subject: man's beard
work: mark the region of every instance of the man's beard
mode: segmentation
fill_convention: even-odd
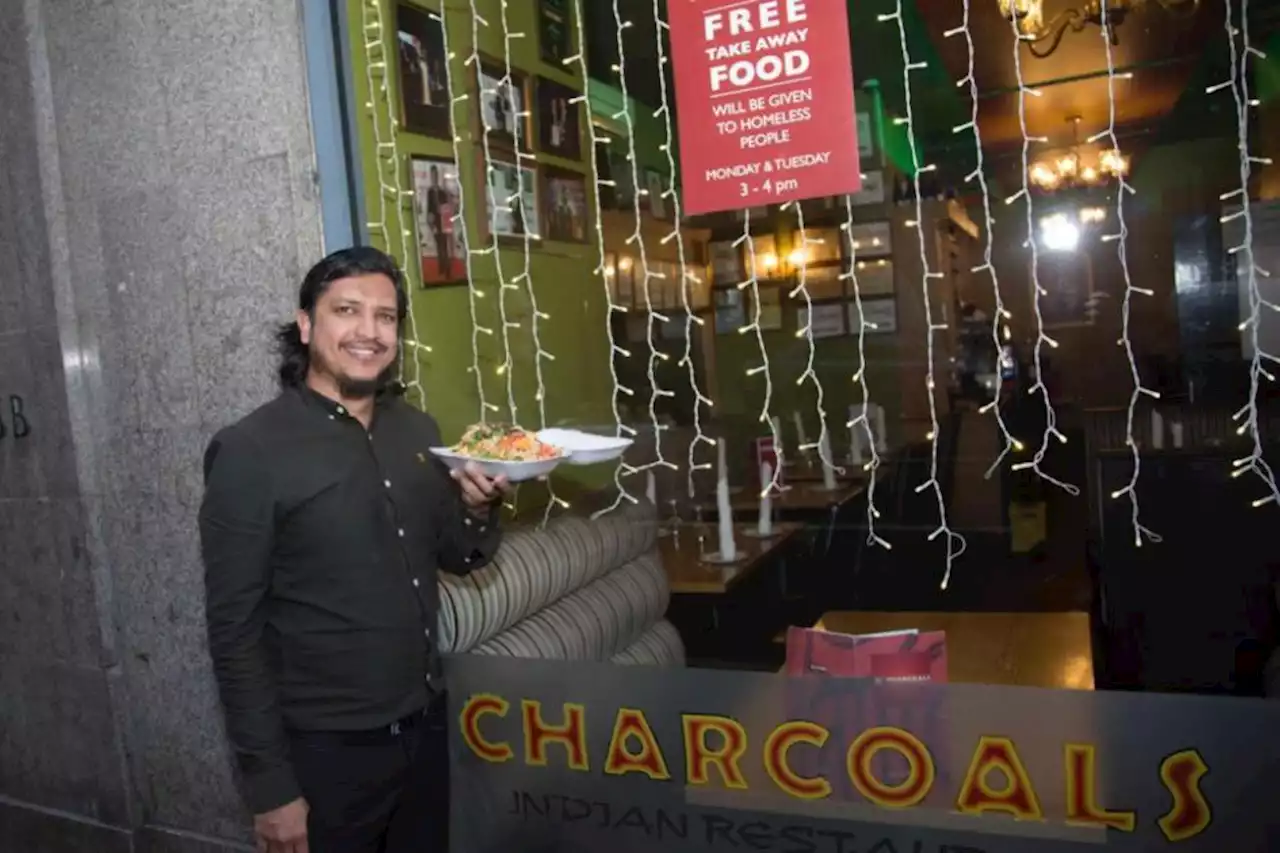
[[[324,358],[314,351],[310,354],[311,368],[319,370],[333,378],[339,392],[344,399],[365,399],[372,397],[388,388],[395,379],[399,362],[398,355],[375,379],[365,379],[352,377],[333,368]]]

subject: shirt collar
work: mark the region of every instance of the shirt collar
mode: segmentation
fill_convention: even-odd
[[[304,404],[315,407],[331,416],[353,417],[346,406],[316,391],[304,383],[295,387],[295,391]],[[400,395],[394,386],[375,394],[375,410],[382,410]]]

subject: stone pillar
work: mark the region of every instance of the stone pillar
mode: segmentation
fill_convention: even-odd
[[[234,789],[205,648],[195,515],[201,491],[200,455],[211,433],[272,395],[271,324],[288,315],[300,276],[322,251],[299,4],[288,0],[7,0],[0,7],[0,199],[0,681],[0,851],[216,851],[247,841],[247,822]]]

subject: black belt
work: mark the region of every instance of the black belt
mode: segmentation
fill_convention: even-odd
[[[327,741],[345,744],[365,744],[382,742],[399,737],[414,730],[430,719],[444,720],[447,705],[445,693],[432,694],[427,705],[423,709],[411,713],[389,724],[371,729],[357,730],[295,731],[293,735],[311,741]]]

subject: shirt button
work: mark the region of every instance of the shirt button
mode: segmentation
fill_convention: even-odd
[[[402,538],[405,536],[405,532],[403,528],[399,528],[397,532],[398,532],[398,536]]]
[[[480,533],[484,533],[487,529],[487,525],[482,525],[478,528]]]
[[[384,486],[389,489],[391,486],[391,481],[389,480],[384,480]]]
[[[330,414],[329,417],[330,420],[335,420],[335,415]]]
[[[336,410],[338,414],[346,414],[346,410],[341,406],[337,406]]]
[[[473,521],[471,517],[465,517],[464,522],[465,526],[471,526]]]
[[[428,638],[430,638],[431,634],[431,632],[429,628],[424,630],[424,636]]]
[[[420,586],[420,582],[418,578],[414,578],[412,582],[414,587],[416,588]]]

